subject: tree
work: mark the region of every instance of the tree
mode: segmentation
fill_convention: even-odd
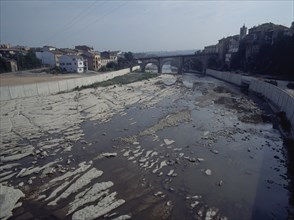
[[[220,64],[217,58],[215,57],[211,57],[208,59],[207,66],[207,67],[213,69],[217,70],[220,66]]]
[[[124,57],[127,61],[131,61],[129,62],[133,61],[134,57],[133,53],[129,51],[130,52],[126,52],[124,55]]]
[[[241,42],[239,50],[235,56],[233,56],[231,64],[231,68],[235,70],[238,69],[242,70],[246,72],[250,72],[262,74],[268,74],[287,77],[289,79],[294,79],[294,35],[290,36],[286,36],[280,35],[275,40],[273,44],[265,44],[259,45],[260,47],[258,53],[254,54],[247,58],[246,57],[246,45]]]
[[[203,66],[201,61],[196,58],[194,58],[190,59],[184,66],[185,66],[185,69],[190,70],[195,70],[201,72],[203,71]]]
[[[1,56],[0,59],[0,73],[7,72],[7,70],[8,72],[6,63],[5,58],[4,60]]]
[[[23,69],[29,69],[38,68],[42,66],[41,60],[38,59],[33,51],[29,51],[26,55],[20,54],[19,53],[18,58],[17,56],[19,62],[18,62],[22,70]]]
[[[106,72],[107,70],[106,66],[101,66],[99,70],[101,72]]]
[[[106,68],[109,69],[114,70],[112,69],[116,70],[119,69],[118,64],[112,61],[108,63],[107,62]]]

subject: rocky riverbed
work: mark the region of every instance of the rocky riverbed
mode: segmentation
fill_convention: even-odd
[[[0,219],[27,219],[208,219],[286,219],[290,208],[289,180],[287,174],[287,159],[281,135],[274,127],[275,116],[264,101],[240,92],[238,88],[208,77],[199,77],[187,74],[182,77],[165,74],[155,78],[125,85],[92,88],[61,94],[42,97],[35,97],[1,102],[0,193]]]

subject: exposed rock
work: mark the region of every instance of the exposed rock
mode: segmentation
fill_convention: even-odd
[[[211,220],[215,217],[213,216],[216,216],[218,210],[213,208],[209,208],[206,213],[205,220]]]
[[[197,161],[195,160],[197,159],[193,158],[187,156],[185,157],[184,158],[193,163]]]
[[[214,154],[218,154],[220,153],[216,150],[211,150],[211,152],[213,152]]]
[[[19,199],[25,196],[22,191],[18,189],[14,189],[13,187],[9,187],[5,186],[0,183],[0,196],[1,200],[0,205],[0,218],[3,219],[7,219],[12,216],[12,212],[14,208],[18,207],[18,205],[17,203]]]
[[[104,215],[114,209],[120,206],[126,202],[122,199],[116,200],[115,197],[117,193],[114,192],[104,198],[97,203],[97,205],[91,205],[79,210],[72,215],[72,219],[75,220],[87,219],[90,220],[96,219]]]
[[[131,219],[131,215],[122,215],[118,217],[111,220],[124,220]]]
[[[197,207],[196,206],[200,203],[197,201],[195,201],[190,204],[191,208]]]
[[[205,170],[205,174],[209,176],[212,175],[212,171],[210,169],[206,169],[208,170]]]
[[[101,155],[107,158],[114,157],[118,156],[117,155],[117,153],[102,153]]]
[[[159,191],[153,195],[157,197],[162,197],[162,198],[166,196],[162,193],[164,192]]]
[[[172,201],[167,201],[166,205],[168,206],[172,206]]]
[[[167,145],[170,145],[174,143],[175,141],[174,140],[164,139],[164,143]]]

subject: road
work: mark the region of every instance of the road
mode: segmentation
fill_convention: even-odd
[[[289,201],[291,196],[285,150],[280,132],[276,128],[275,117],[266,102],[255,97],[241,92],[238,88],[211,78],[185,74],[181,77],[164,74],[155,78],[126,85],[120,85],[90,89],[55,95],[12,100],[1,102],[1,172],[0,181],[2,205],[1,217],[6,218],[12,215],[14,219],[46,218],[51,219],[243,219],[286,219],[291,208]]]

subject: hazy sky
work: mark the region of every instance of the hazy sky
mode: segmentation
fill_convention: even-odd
[[[216,44],[219,39],[226,36],[238,34],[240,28],[244,23],[248,28],[267,22],[271,22],[289,27],[294,19],[293,15],[294,7],[293,0],[289,1],[241,1],[160,1],[154,0],[144,1],[136,0],[114,1],[85,1],[31,0],[0,0],[0,20],[1,24],[0,29],[1,43],[9,43],[13,45],[39,46],[48,45],[59,47],[74,47],[74,45],[85,44],[91,46],[96,50],[103,50],[144,51],[167,50],[200,49],[207,45]]]

